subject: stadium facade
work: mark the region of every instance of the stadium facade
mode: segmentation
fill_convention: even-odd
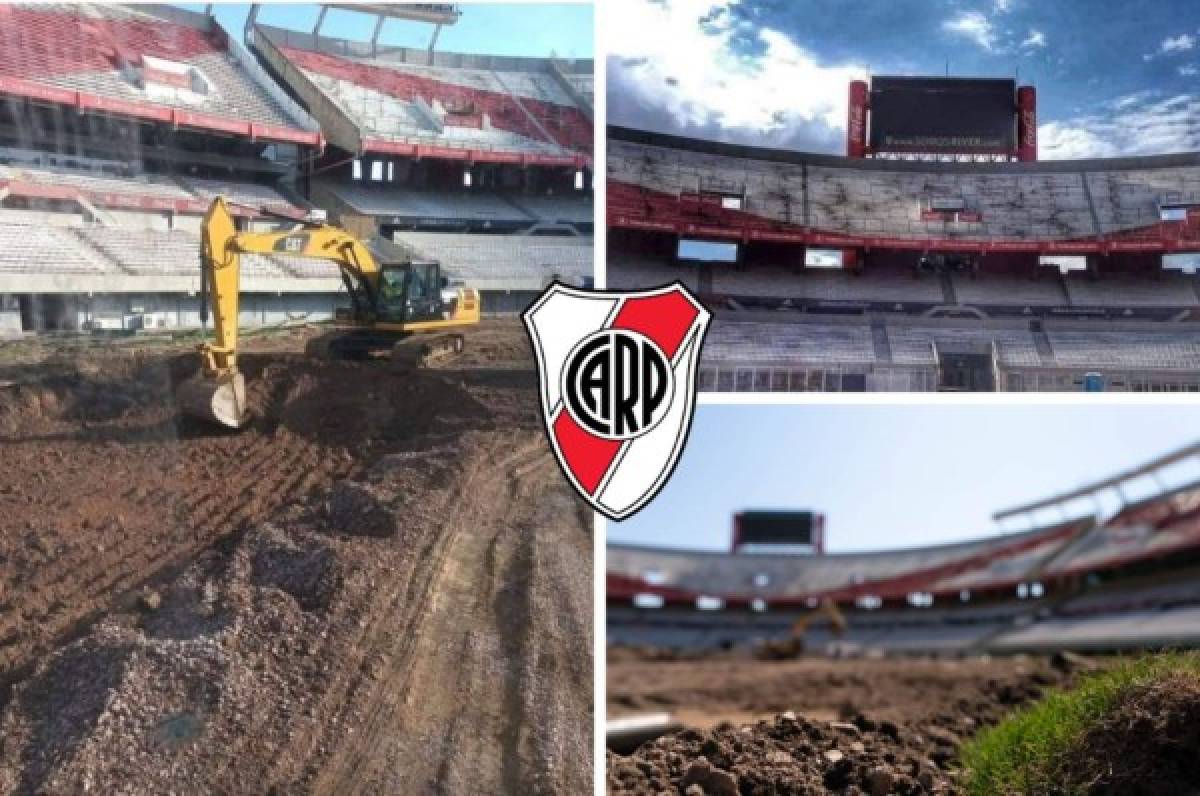
[[[1081,489],[1001,512],[996,518],[1059,516],[1056,522],[980,540],[928,547],[874,552],[802,555],[714,552],[608,544],[607,565],[608,643],[700,648],[745,644],[761,638],[785,636],[794,619],[829,598],[844,607],[850,630],[835,640],[827,623],[814,625],[810,643],[830,650],[932,653],[1002,652],[1065,648],[1109,649],[1200,644],[1200,481],[1168,489],[1161,475],[1194,467],[1200,457],[1199,443]],[[1106,499],[1119,507],[1101,512]]]
[[[492,58],[390,48],[303,34],[250,24],[243,45],[211,16],[166,6],[77,4],[0,6],[0,334],[47,330],[172,329],[199,325],[199,225],[213,196],[226,196],[247,230],[283,227],[318,210],[362,236],[380,233],[408,246],[419,256],[440,259],[449,278],[483,289],[485,312],[513,312],[552,279],[579,284],[591,277],[591,61]],[[337,269],[328,263],[281,256],[245,258],[243,325],[327,320],[345,297]]]
[[[1194,273],[1200,262],[1200,153],[1082,161],[974,160],[968,157],[850,158],[726,144],[610,126],[607,156],[608,283],[618,287],[642,287],[678,280],[697,291],[718,315],[705,346],[701,388],[723,391],[1033,390],[1200,390],[1200,286]]]

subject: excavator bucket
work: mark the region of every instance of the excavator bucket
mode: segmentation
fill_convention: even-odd
[[[245,380],[243,374],[239,372],[232,375],[217,378],[201,375],[181,385],[177,394],[179,406],[185,414],[232,429],[239,429],[250,420],[246,399]]]

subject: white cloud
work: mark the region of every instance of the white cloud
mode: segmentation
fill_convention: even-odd
[[[1189,65],[1185,65],[1178,67],[1178,71],[1181,76],[1190,77],[1200,74],[1200,68],[1195,64],[1191,64]]]
[[[1196,44],[1196,37],[1186,33],[1183,33],[1178,36],[1166,38],[1161,44],[1160,49],[1160,53],[1174,53],[1188,51],[1194,48]]]
[[[998,13],[1006,13],[1012,9],[1012,0],[994,0],[994,10]]]
[[[739,0],[668,0],[659,4],[640,0],[608,0],[605,15],[609,45],[610,98],[622,91],[619,123],[637,123],[643,118],[667,119],[679,130],[707,128],[724,136],[764,143],[795,137],[797,128],[821,128],[823,146],[830,147],[839,137],[835,132],[845,130],[849,81],[866,78],[866,69],[856,65],[824,66],[782,32],[768,28],[740,28],[730,13]],[[738,36],[754,40],[756,53],[748,55],[735,45]]]
[[[977,11],[965,11],[950,19],[943,22],[942,27],[949,32],[967,37],[987,51],[992,51],[995,44],[995,38],[991,23],[984,13]]]
[[[1047,47],[1047,40],[1045,34],[1041,31],[1035,29],[1031,29],[1028,36],[1021,44],[1021,48],[1035,49]]]
[[[1143,155],[1200,150],[1200,96],[1180,95],[1165,99],[1154,99],[1146,91],[1118,99],[1100,113],[1039,125],[1039,157],[1046,159],[1067,159]]]

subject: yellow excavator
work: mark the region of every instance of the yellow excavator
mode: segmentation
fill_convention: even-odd
[[[477,325],[480,319],[480,295],[474,288],[449,288],[437,262],[418,260],[401,247],[379,238],[366,244],[338,226],[307,220],[286,231],[240,232],[224,198],[214,199],[204,219],[201,234],[201,319],[206,324],[210,303],[214,321],[214,339],[200,346],[201,374],[179,388],[179,404],[185,413],[230,428],[240,428],[248,422],[245,380],[238,367],[238,321],[242,254],[283,255],[331,261],[338,266],[352,306],[335,311],[335,332],[313,341],[308,353],[337,358],[363,358],[389,350],[393,358],[417,365],[463,350],[463,334],[451,331]]]
[[[810,625],[817,619],[823,616],[828,619],[831,634],[838,639],[845,634],[848,626],[844,615],[832,599],[824,596],[813,610],[797,618],[792,624],[788,638],[775,640],[770,639],[760,642],[754,650],[755,656],[762,660],[787,660],[800,657],[806,649],[805,635]]]

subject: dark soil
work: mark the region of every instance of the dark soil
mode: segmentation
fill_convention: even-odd
[[[959,744],[983,726],[994,724],[1015,707],[1036,699],[1049,688],[1069,685],[1077,671],[1091,665],[1078,659],[856,660],[809,659],[786,662],[760,662],[746,655],[673,662],[654,662],[619,651],[609,662],[609,715],[668,709],[695,728],[644,745],[629,757],[608,754],[608,791],[615,794],[706,793],[775,794],[956,793],[955,767]]]
[[[1193,678],[1180,675],[1129,690],[1100,724],[1089,731],[1078,747],[1068,755],[1064,766],[1065,780],[1092,794],[1200,794],[1200,684]]]

